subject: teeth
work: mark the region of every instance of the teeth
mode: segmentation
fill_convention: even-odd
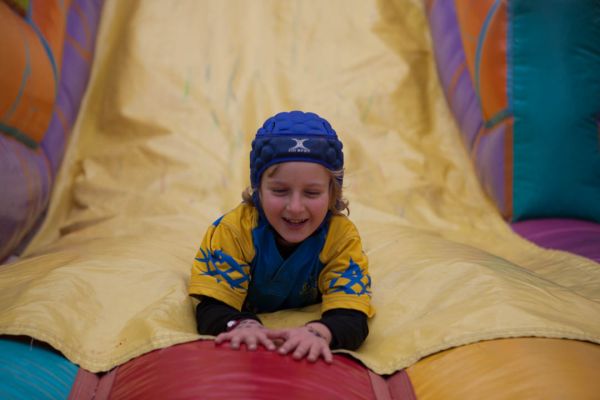
[[[288,222],[296,224],[302,223],[306,221],[305,219],[297,220],[290,219],[286,219]]]

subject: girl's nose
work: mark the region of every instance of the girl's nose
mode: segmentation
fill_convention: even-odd
[[[292,193],[290,197],[287,205],[288,209],[288,211],[293,212],[301,212],[303,209],[303,205],[301,197],[298,193]]]

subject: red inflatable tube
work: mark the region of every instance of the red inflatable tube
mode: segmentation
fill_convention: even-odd
[[[402,371],[388,380],[371,372],[359,363],[343,355],[335,355],[332,365],[321,361],[311,363],[305,360],[298,361],[261,348],[256,351],[235,351],[224,345],[216,346],[213,341],[196,341],[151,352],[122,365],[101,377],[81,370],[71,392],[70,399],[128,399],[258,399],[265,400],[296,399],[362,399],[366,400],[385,399],[415,399],[408,376]]]

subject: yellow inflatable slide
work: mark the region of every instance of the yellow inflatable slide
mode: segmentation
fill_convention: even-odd
[[[559,393],[557,385],[589,399],[600,394],[597,372],[600,362],[600,264],[567,252],[539,248],[513,232],[482,188],[438,80],[425,4],[415,0],[379,1],[108,1],[104,3],[91,78],[53,192],[45,222],[18,260],[0,267],[0,334],[26,336],[48,344],[88,372],[107,372],[151,351],[202,339],[196,332],[193,300],[186,294],[191,265],[206,226],[241,201],[240,193],[249,184],[249,144],[261,122],[278,112],[298,109],[316,112],[330,121],[344,143],[346,163],[345,192],[350,202],[351,218],[358,226],[370,263],[376,316],[370,322],[370,336],[357,352],[346,352],[376,374],[386,376],[407,370],[417,398],[517,398],[525,393]],[[260,316],[267,326],[278,327],[309,321],[320,315],[318,306]],[[564,379],[564,369],[548,367],[562,362],[573,374]]]

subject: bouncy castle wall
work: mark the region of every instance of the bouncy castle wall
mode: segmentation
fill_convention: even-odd
[[[0,69],[0,176],[0,262],[12,253],[42,219],[49,199],[55,175],[59,166],[86,87],[91,67],[97,28],[102,4],[102,0],[44,1],[31,0],[21,13],[0,0],[0,17],[3,22],[0,26],[0,48],[4,54]]]
[[[440,79],[482,184],[505,218],[512,221],[549,217],[573,218],[600,221],[600,62],[600,3],[592,0],[577,2],[563,0],[543,1],[515,0],[484,0],[476,2],[461,0],[428,1],[428,14]]]

